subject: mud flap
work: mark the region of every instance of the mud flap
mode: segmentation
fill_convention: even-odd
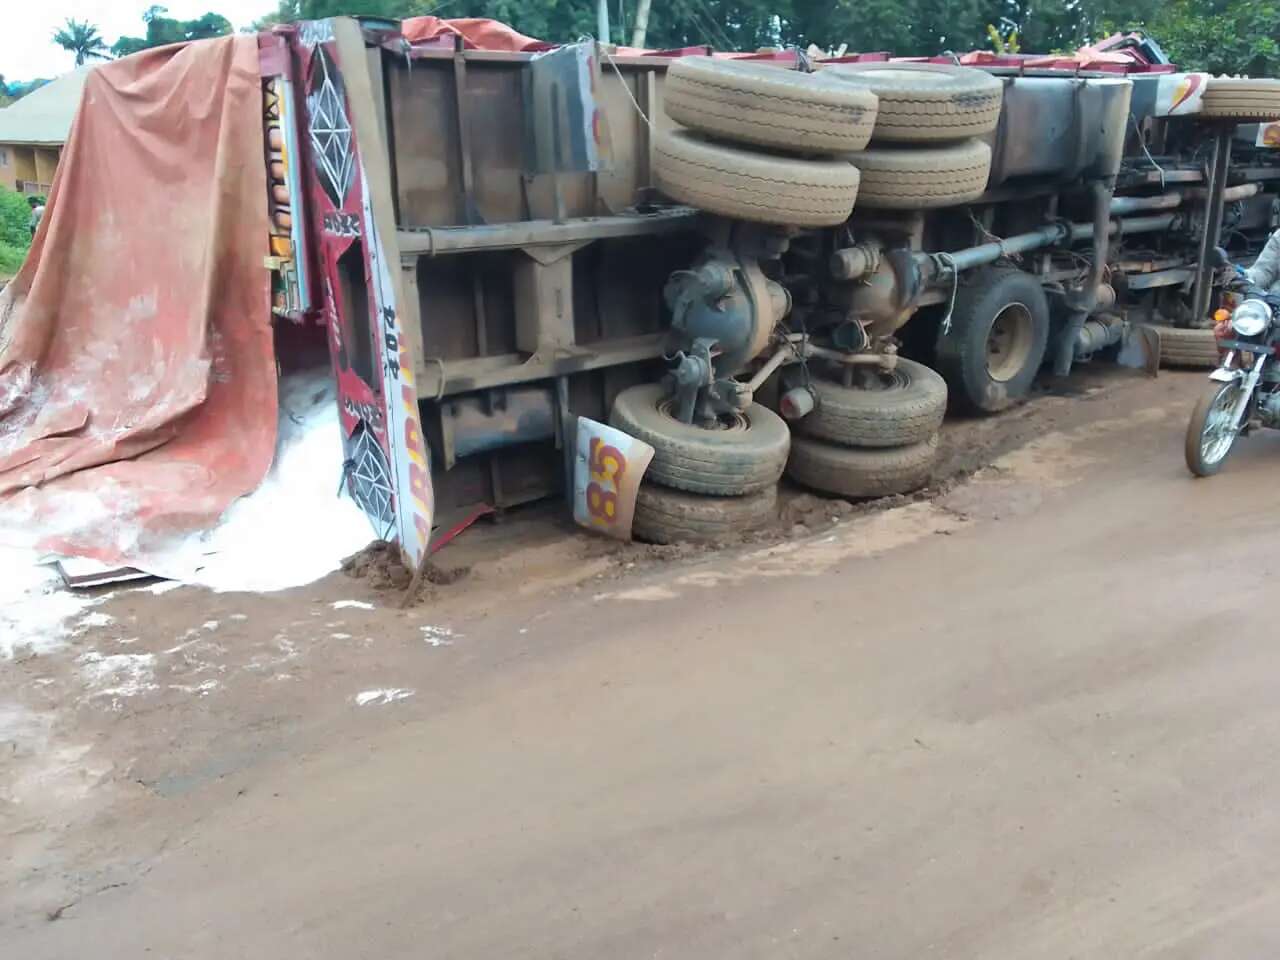
[[[1143,369],[1152,377],[1158,376],[1160,357],[1161,353],[1159,332],[1151,327],[1144,325],[1128,324],[1122,337],[1116,361],[1119,365],[1136,369]]]
[[[616,539],[630,540],[636,500],[641,480],[655,453],[651,445],[615,428],[584,417],[578,417],[573,468],[573,512],[575,522],[588,529]]]

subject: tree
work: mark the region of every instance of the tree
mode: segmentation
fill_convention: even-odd
[[[428,0],[280,0],[277,10],[256,22],[253,27],[261,29],[276,23],[286,23],[302,20],[313,20],[345,15],[379,17],[399,19],[430,13],[432,8],[442,5]],[[547,0],[534,0],[534,5],[542,5]],[[483,14],[468,14],[479,16]]]
[[[1257,75],[1280,75],[1280,0],[664,0],[652,7],[646,44],[660,48],[708,44],[722,50],[794,45],[834,49],[844,44],[850,52],[884,51],[894,55],[923,55],[993,48],[989,26],[1004,41],[1016,36],[1019,50],[1030,53],[1070,52],[1117,29],[1145,29],[1182,68]],[[530,36],[551,41],[569,41],[595,32],[595,0],[469,0],[464,15],[497,19]],[[279,9],[262,24],[354,14],[394,19],[455,9],[454,0],[279,0]],[[615,13],[614,42],[627,38],[625,18]],[[634,9],[635,1],[610,2],[611,11]]]
[[[1280,72],[1280,3],[1273,0],[1173,0],[1169,3],[1153,4],[1136,25],[1142,27],[1159,43],[1174,62],[1184,69],[1206,71],[1217,74],[1245,74],[1253,76],[1276,76]],[[1128,18],[1117,18],[1116,23],[1133,26],[1136,21]]]
[[[226,35],[232,33],[232,26],[224,16],[210,12],[192,20],[179,20],[166,17],[167,7],[153,5],[144,12],[143,19],[147,29],[145,38],[121,36],[110,50],[118,57],[127,56],[145,49],[170,44]]]
[[[88,59],[109,59],[108,48],[97,27],[87,22],[81,22],[69,17],[63,26],[53,34],[53,41],[57,44],[75,55],[76,67],[84,65]]]

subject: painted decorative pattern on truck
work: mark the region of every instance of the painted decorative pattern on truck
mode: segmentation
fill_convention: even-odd
[[[407,557],[416,563],[424,558],[430,535],[434,502],[427,452],[420,421],[412,362],[399,314],[395,291],[377,229],[366,176],[331,27],[320,21],[300,24],[294,48],[302,63],[307,119],[305,134],[307,153],[308,213],[324,295],[323,311],[338,390],[339,414],[345,440],[348,490],[369,517],[379,536],[399,542]]]

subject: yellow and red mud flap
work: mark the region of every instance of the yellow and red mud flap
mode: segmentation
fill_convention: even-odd
[[[575,522],[588,529],[621,540],[630,540],[636,499],[641,480],[655,452],[652,446],[615,428],[584,417],[577,420],[575,457],[573,463],[573,509]]]

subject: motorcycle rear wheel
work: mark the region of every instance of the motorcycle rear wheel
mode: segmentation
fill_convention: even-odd
[[[1215,382],[1204,392],[1194,408],[1187,430],[1185,445],[1185,459],[1189,470],[1197,477],[1209,477],[1218,473],[1228,458],[1240,433],[1240,426],[1233,421],[1233,415],[1242,387],[1238,382],[1222,383]]]

